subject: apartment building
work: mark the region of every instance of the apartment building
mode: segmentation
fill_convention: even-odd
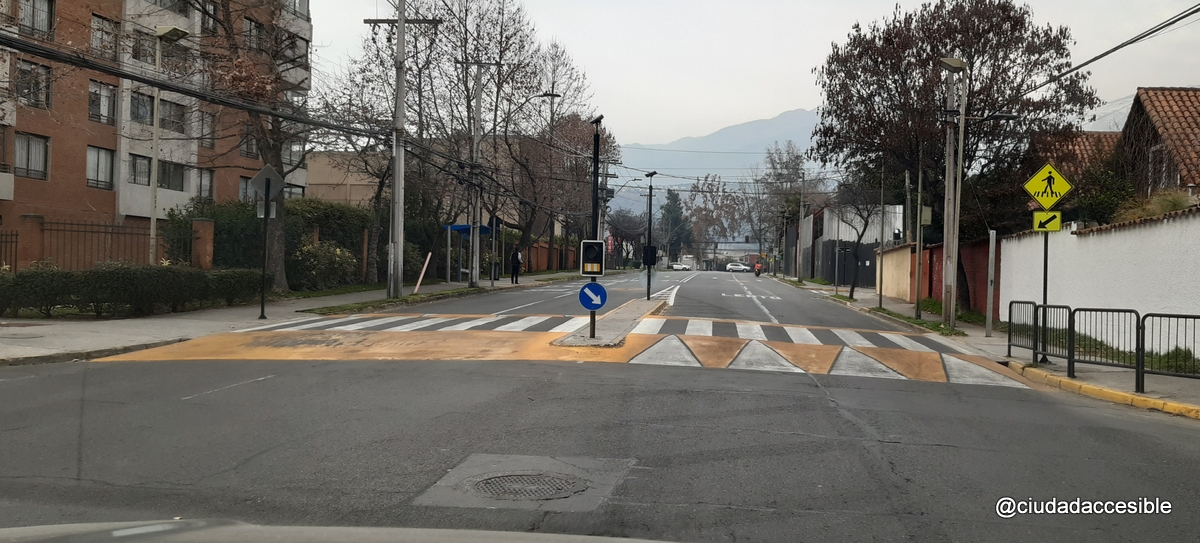
[[[0,48],[0,100],[0,231],[18,227],[21,216],[39,216],[48,221],[83,221],[147,227],[151,212],[164,219],[168,211],[198,196],[220,201],[252,198],[247,181],[264,165],[245,112],[213,105],[190,97],[164,91],[140,83]],[[207,64],[223,46],[219,24],[231,25],[246,55],[263,54],[256,42],[269,30],[285,29],[302,61],[289,66],[282,75],[291,85],[286,93],[289,100],[303,101],[309,88],[308,46],[313,32],[306,0],[216,0],[209,3],[181,0],[0,0],[0,31],[128,70],[201,89],[211,89],[215,71]],[[289,168],[287,194],[302,196],[308,175],[300,162],[303,140],[286,144],[282,159]],[[241,7],[235,20],[217,22],[218,4],[229,2]]]

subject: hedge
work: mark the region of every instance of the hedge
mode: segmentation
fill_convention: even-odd
[[[0,273],[0,314],[7,312],[15,316],[23,309],[33,309],[50,318],[57,307],[72,306],[100,317],[106,315],[150,315],[161,309],[179,312],[190,304],[199,305],[209,302],[221,301],[230,305],[251,300],[258,294],[262,280],[260,270],[234,269],[206,271],[182,266],[155,266],[118,263],[102,263],[89,270],[75,271],[52,269],[31,269],[10,273]]]

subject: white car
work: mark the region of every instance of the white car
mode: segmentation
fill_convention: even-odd
[[[676,271],[691,271],[691,266],[678,262],[670,263],[670,269]]]
[[[750,266],[744,263],[740,262],[733,262],[726,265],[726,271],[731,272],[748,272],[752,270]]]

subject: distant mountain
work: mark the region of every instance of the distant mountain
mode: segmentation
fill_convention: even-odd
[[[801,109],[785,112],[773,118],[752,121],[723,128],[705,136],[687,137],[665,144],[631,144],[622,146],[622,161],[625,166],[641,170],[656,170],[661,174],[654,179],[655,186],[690,185],[693,179],[709,174],[732,178],[746,175],[749,170],[762,163],[766,149],[777,142],[781,144],[791,139],[802,151],[811,146],[811,135],[817,121],[817,112]],[[645,210],[645,199],[640,190],[620,190],[611,205],[616,208]],[[614,179],[610,184],[622,185],[629,179]],[[667,176],[685,177],[689,179],[680,179]]]

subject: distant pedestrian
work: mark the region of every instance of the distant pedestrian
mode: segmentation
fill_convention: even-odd
[[[519,275],[523,260],[522,255],[518,248],[514,248],[510,256],[510,263],[512,272],[511,275],[511,284],[519,284]]]

